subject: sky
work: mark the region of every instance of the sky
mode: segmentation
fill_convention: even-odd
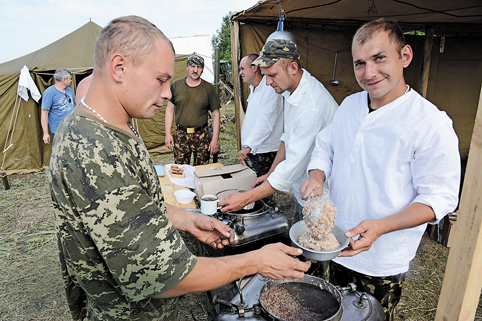
[[[230,12],[245,10],[256,4],[258,0],[130,0],[84,0],[80,1],[64,0],[0,0],[0,64],[28,54],[44,47],[79,28],[91,20],[102,27],[116,17],[128,15],[138,15],[152,22],[169,38],[199,35],[208,35],[212,37],[221,26],[223,16]]]

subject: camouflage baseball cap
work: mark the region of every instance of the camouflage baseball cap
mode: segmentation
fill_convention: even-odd
[[[299,59],[300,55],[299,50],[295,42],[289,40],[277,39],[273,39],[267,41],[263,47],[258,58],[252,62],[252,65],[256,65],[262,67],[270,67],[277,61],[281,58],[294,59]]]
[[[195,52],[192,53],[192,54],[188,56],[187,61],[187,66],[197,66],[203,68],[204,68],[204,58]]]

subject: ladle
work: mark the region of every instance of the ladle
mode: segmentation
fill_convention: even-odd
[[[337,54],[338,54],[336,51],[335,56],[335,62],[334,67],[333,78],[330,82],[331,85],[333,86],[337,86],[341,83],[337,80],[335,80],[335,76],[337,63]]]

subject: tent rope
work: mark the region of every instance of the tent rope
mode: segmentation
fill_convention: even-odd
[[[5,171],[4,166],[6,158],[6,154],[7,150],[11,148],[13,146],[12,142],[17,120],[20,107],[21,100],[19,100],[19,95],[16,95],[16,99],[14,104],[14,108],[7,133],[4,147],[3,152],[3,158],[1,168],[2,171]],[[8,147],[7,146],[9,138],[10,136],[10,143]],[[14,117],[15,115],[15,119],[14,121]],[[13,125],[12,127],[12,123],[13,121]]]

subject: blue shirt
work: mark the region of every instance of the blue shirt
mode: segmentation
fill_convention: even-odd
[[[56,131],[60,123],[68,114],[74,110],[76,102],[72,91],[70,87],[67,87],[64,93],[59,90],[53,85],[46,89],[43,94],[41,107],[45,110],[49,110],[48,118],[48,122],[52,133],[55,134]]]

